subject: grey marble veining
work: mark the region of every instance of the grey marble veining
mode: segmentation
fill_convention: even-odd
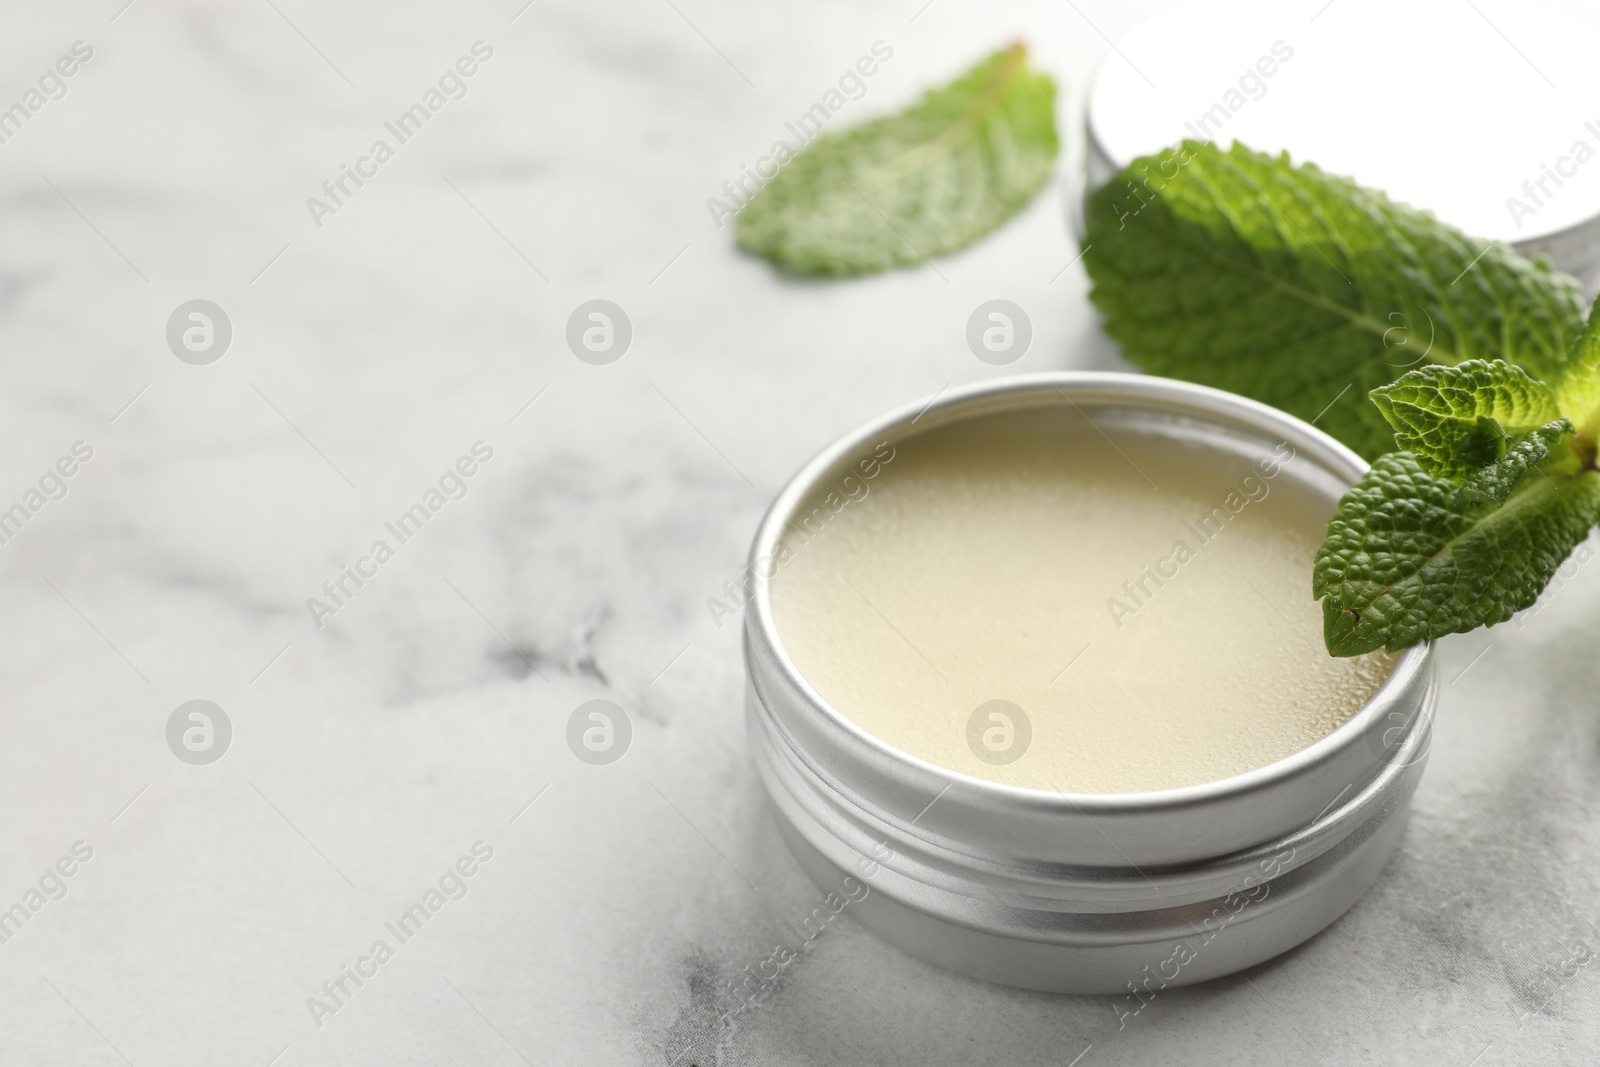
[[[1599,566],[1585,565],[1522,622],[1442,642],[1444,693],[1432,760],[1398,859],[1348,915],[1301,950],[1235,978],[1162,994],[1122,1026],[1112,1000],[1009,992],[938,971],[887,948],[843,916],[799,950],[758,1002],[729,1019],[728,984],[765,959],[820,897],[779,842],[744,746],[737,619],[714,620],[705,603],[738,575],[755,521],[786,475],[836,434],[886,408],[996,373],[965,349],[964,320],[980,301],[1002,296],[1028,309],[1035,339],[1016,370],[1120,366],[1097,326],[1055,191],[975,248],[926,268],[840,284],[789,281],[736,251],[705,205],[877,40],[894,50],[839,122],[895,106],[1017,34],[1060,81],[1069,117],[1092,65],[1155,4],[719,4],[703,0],[413,5],[77,1],[9,12],[0,44],[0,109],[81,39],[94,54],[0,150],[0,505],[10,506],[80,440],[94,453],[1,550],[0,908],[62,885],[0,949],[0,1062],[98,1064],[713,1064],[1592,1063],[1600,1049],[1600,863]],[[494,55],[319,228],[306,205],[481,40]],[[494,454],[318,629],[306,606],[479,441]],[[592,367],[566,349],[568,314],[596,297],[625,307],[635,338],[620,362]],[[612,766],[579,763],[564,741],[568,715],[598,697],[629,711],[633,746]],[[176,306],[199,297],[226,310],[234,338],[223,359],[200,367],[175,359],[163,332]],[[223,707],[234,730],[225,758],[204,767],[175,759],[164,732],[175,707],[198,697]],[[383,940],[391,954],[324,1015],[307,1006]],[[387,926],[444,884],[451,897],[403,942]],[[57,881],[46,873],[81,840],[93,855]]]

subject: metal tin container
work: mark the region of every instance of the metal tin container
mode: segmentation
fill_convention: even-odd
[[[1237,776],[1196,786],[1136,794],[1067,794],[1005,785],[947,770],[892,748],[827,704],[785,653],[769,597],[770,562],[800,504],[886,440],[893,443],[966,418],[1050,406],[1207,440],[1267,448],[1286,441],[1297,451],[1294,475],[1333,503],[1367,466],[1356,454],[1308,424],[1252,400],[1196,385],[1140,375],[1072,372],[1006,378],[946,393],[928,406],[906,406],[851,433],[810,461],[781,491],[758,530],[749,558],[756,589],[746,620],[747,719],[755,760],[789,846],[811,877],[830,890],[848,876],[863,888],[850,910],[869,928],[904,950],[952,970],[1002,984],[1046,991],[1129,994],[1132,1012],[1158,989],[1213,978],[1256,964],[1307,940],[1342,914],[1375,879],[1399,840],[1427,752],[1437,683],[1429,644],[1407,649],[1373,699],[1334,732],[1290,757]]]
[[[1578,277],[1590,294],[1600,287],[1600,127],[1586,107],[1600,87],[1592,57],[1600,39],[1592,29],[1539,2],[1499,6],[1488,14],[1448,0],[1340,0],[1340,4],[1286,4],[1279,0],[1190,0],[1163,10],[1124,36],[1092,77],[1084,118],[1085,164],[1069,183],[1069,210],[1075,232],[1082,239],[1082,198],[1135,160],[1187,138],[1227,145],[1235,140],[1268,154],[1286,150],[1297,163],[1308,161],[1426,210],[1475,237],[1506,242],[1528,257],[1548,256],[1555,266]],[[1384,41],[1428,40],[1380,79],[1351,76],[1374,60]],[[1437,164],[1468,144],[1492,145],[1480,166],[1442,171]]]

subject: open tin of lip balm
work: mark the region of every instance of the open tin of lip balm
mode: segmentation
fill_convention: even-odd
[[[798,553],[820,553],[844,526],[813,528],[817,502],[871,469],[879,479],[880,507],[895,510],[887,479],[911,476],[912,458],[882,466],[884,454],[914,457],[938,436],[1027,422],[1086,425],[1132,463],[1137,443],[1226,457],[1289,453],[1273,492],[1313,501],[1322,521],[1367,466],[1353,451],[1293,416],[1233,394],[1156,377],[1076,371],[1002,379],[947,393],[927,406],[909,406],[859,428],[814,457],[782,490],[758,529],[749,560],[756,587],[746,619],[747,719],[755,760],[787,844],[822,888],[843,893],[860,922],[903,950],[958,972],[1002,984],[1047,991],[1136,994],[1209,979],[1259,963],[1304,942],[1340,916],[1373,883],[1401,837],[1411,796],[1425,764],[1437,685],[1429,644],[1386,658],[1367,691],[1331,727],[1288,753],[1258,744],[1218,745],[1216,762],[1184,763],[1194,713],[1185,697],[1148,701],[1120,713],[1148,724],[1149,740],[1095,741],[1103,716],[1064,697],[1030,723],[1035,757],[991,772],[973,740],[974,763],[946,744],[965,727],[909,685],[880,691],[885,704],[911,724],[928,719],[926,743],[890,743],[832,703],[798,665],[772,591],[801,570]],[[1223,697],[1220,712],[1244,723],[1277,715],[1277,689],[1251,690],[1259,664],[1246,654],[1225,666],[1241,680],[1243,698]],[[989,656],[950,657],[934,646],[918,653],[950,688],[1004,658],[1010,635]],[[1133,754],[1122,777],[1100,775],[1096,744]],[[1179,585],[1197,578],[1168,578],[1163,610],[1190,611]],[[883,621],[902,637],[924,634],[934,607],[921,620]],[[1232,768],[1237,749],[1246,768],[1213,780],[1194,780],[1209,766]],[[1280,641],[1313,641],[1288,615]],[[935,574],[932,604],[957,602]],[[1185,783],[1119,792],[1117,782]],[[1310,559],[1306,557],[1302,612],[1309,611]],[[1192,623],[1201,632],[1217,623],[1204,611]],[[1064,550],[1050,568],[1081,565]],[[1083,605],[1109,627],[1100,602]],[[1072,465],[1071,449],[1044,462]],[[849,584],[865,600],[866,575]],[[1019,642],[1040,627],[1018,627]],[[875,507],[869,496],[847,507]]]

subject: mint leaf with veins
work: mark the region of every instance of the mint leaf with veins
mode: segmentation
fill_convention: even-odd
[[[824,133],[804,148],[749,200],[736,217],[739,245],[801,274],[855,275],[920,264],[932,257],[961,249],[998,226],[1028,202],[1052,174],[1058,146],[1054,113],[1055,85],[1047,75],[1028,69],[1026,48],[1020,42],[989,56],[950,85],[930,91],[909,110],[867,122],[838,134]]]
[[[1587,442],[1591,451],[1600,435],[1600,300],[1591,310],[1586,331],[1575,346],[1561,376],[1555,380],[1555,393],[1560,411],[1576,423],[1578,437]]]
[[[1340,501],[1314,563],[1313,594],[1323,602],[1325,644],[1332,655],[1351,656],[1381,648],[1395,651],[1423,640],[1501,622],[1534,602],[1562,562],[1600,517],[1600,473],[1582,467],[1564,446],[1552,467],[1526,476],[1502,502],[1491,500],[1456,481],[1426,473],[1411,452],[1383,455]]]
[[[1334,655],[1355,655],[1381,647],[1394,651],[1419,641],[1501,622],[1536,600],[1555,571],[1600,517],[1600,472],[1595,471],[1593,444],[1577,437],[1554,392],[1519,369],[1502,362],[1467,361],[1454,367],[1422,367],[1371,393],[1375,406],[1394,428],[1397,441],[1409,449],[1382,456],[1339,503],[1314,562],[1313,594],[1323,602],[1325,644]],[[1576,348],[1583,352],[1593,338],[1586,336]]]
[[[1091,195],[1086,206],[1086,265],[1107,332],[1121,343],[1126,358],[1148,371],[1207,384],[1250,396],[1312,421],[1370,459],[1395,447],[1389,426],[1364,395],[1422,362],[1449,366],[1470,359],[1503,359],[1548,382],[1562,381],[1573,345],[1584,329],[1584,309],[1576,281],[1499,245],[1468,237],[1432,217],[1338,176],[1244,148],[1189,142],[1134,162],[1123,174]],[[1586,397],[1583,415],[1600,402],[1600,342],[1594,343],[1591,370],[1565,390]],[[1563,412],[1581,426],[1580,416],[1564,405]]]
[[[1528,469],[1546,458],[1554,444],[1575,431],[1571,422],[1562,416],[1553,391],[1521,369],[1500,361],[1469,360],[1452,367],[1429,366],[1408,372],[1394,382],[1371,391],[1371,399],[1394,430],[1396,444],[1414,454],[1420,467],[1429,474],[1458,481],[1496,502],[1505,499]]]
[[[1600,474],[1594,467],[1600,434],[1600,316],[1585,324],[1577,282],[1500,246],[1471,239],[1427,215],[1343,178],[1244,149],[1189,142],[1132,164],[1119,179],[1092,194],[1086,210],[1092,297],[1128,358],[1148,370],[1240,392],[1316,422],[1375,463],[1339,503],[1314,563],[1313,593],[1323,603],[1325,642],[1335,656],[1400,649],[1423,640],[1500,622],[1535,601],[1557,568],[1600,518]]]

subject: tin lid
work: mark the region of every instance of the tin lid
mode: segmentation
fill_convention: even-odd
[[[1529,255],[1548,251],[1558,266],[1582,277],[1600,267],[1600,64],[1600,37],[1556,13],[1525,2],[1435,0],[1192,0],[1164,12],[1119,41],[1094,78],[1087,110],[1089,182],[1096,186],[1137,158],[1187,138],[1242,143],[1265,153],[1287,150],[1296,162],[1312,162],[1423,209],[1472,235],[1510,242]]]

